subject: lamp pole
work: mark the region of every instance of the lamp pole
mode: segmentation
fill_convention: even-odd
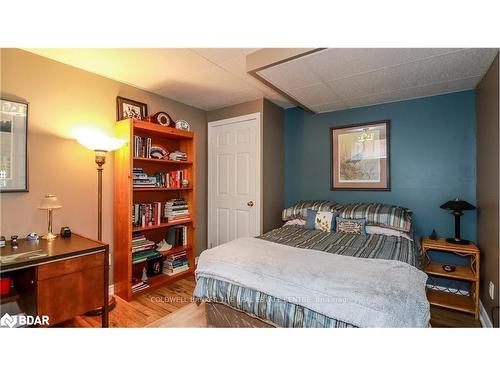
[[[103,166],[106,160],[106,151],[99,150],[95,150],[96,155],[95,157],[95,161],[97,165],[98,179],[98,226],[97,230],[98,236],[98,240],[102,242],[102,176]]]

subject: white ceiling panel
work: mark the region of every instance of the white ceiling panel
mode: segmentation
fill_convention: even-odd
[[[290,94],[300,102],[308,106],[341,101],[341,98],[327,85],[320,83],[320,84],[304,87],[296,89],[290,90]]]
[[[461,80],[432,84],[426,86],[414,87],[401,90],[354,98],[345,100],[348,107],[360,107],[368,105],[392,102],[403,100],[402,98],[407,97],[416,98],[432,96],[442,94],[468,90],[477,83],[478,78],[474,77]]]
[[[377,49],[367,48],[365,49],[329,49],[303,58],[305,64],[324,81],[329,81],[393,66],[403,64],[422,59],[449,53],[459,49],[413,49],[409,48],[391,49]]]
[[[291,96],[305,107],[315,111],[322,112],[392,101],[397,101],[419,97],[472,89],[476,86],[491,64],[499,49],[442,49],[328,49],[298,58],[262,71],[261,75],[283,92]]]

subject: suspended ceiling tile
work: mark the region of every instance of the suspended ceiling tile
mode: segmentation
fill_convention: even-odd
[[[301,59],[298,59],[271,67],[260,71],[257,73],[279,88],[283,88],[288,92],[291,90],[302,87],[318,84],[322,82],[309,68]]]
[[[438,55],[449,53],[459,49],[421,49],[401,48],[397,49],[383,48],[379,49],[371,48],[361,48],[359,49],[328,49],[302,58],[306,65],[324,81],[329,81],[384,68]]]
[[[328,103],[317,105],[313,105],[309,107],[309,108],[315,112],[319,113],[335,111],[350,108],[343,102],[331,102],[333,103]]]
[[[251,48],[246,49],[242,48],[199,48],[191,50],[196,53],[217,64],[221,64],[229,60],[233,59],[237,57],[244,57],[248,54],[253,52],[257,49]]]
[[[292,90],[291,89],[289,93],[301,103],[309,107],[315,105],[325,103],[329,103],[339,101],[341,101],[341,98],[333,92],[333,91],[327,84],[321,83],[319,84],[305,87]]]
[[[358,107],[377,104],[400,101],[415,98],[425,97],[443,94],[468,90],[481,78],[479,77],[473,77],[464,79],[440,83],[417,87],[408,88],[401,90],[354,98],[346,100],[346,104],[350,107]]]

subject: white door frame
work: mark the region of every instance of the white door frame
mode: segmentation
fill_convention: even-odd
[[[211,143],[214,128],[223,125],[228,125],[233,123],[237,123],[254,119],[257,121],[257,136],[258,140],[257,165],[257,182],[258,190],[257,195],[259,200],[257,218],[257,226],[259,229],[259,233],[262,233],[263,227],[263,216],[262,193],[263,187],[262,182],[263,164],[262,129],[262,123],[260,111],[255,113],[229,118],[216,121],[208,122],[207,149],[208,147],[208,167],[207,171],[208,175],[208,187],[207,192],[208,198],[207,233],[207,248],[210,248],[212,232],[212,226],[210,218],[210,213],[213,211],[212,192],[213,173],[211,160],[213,159],[214,155],[212,154]]]

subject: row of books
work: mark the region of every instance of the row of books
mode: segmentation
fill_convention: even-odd
[[[163,212],[162,214],[161,202],[151,202],[149,203],[137,203],[132,205],[132,222],[133,226],[138,227],[136,226],[143,227],[157,225],[161,224]]]
[[[166,257],[163,266],[163,273],[169,275],[174,275],[181,272],[188,270],[189,266],[187,256],[187,250],[179,253],[172,255]]]
[[[186,246],[187,244],[187,226],[183,225],[179,225],[172,227],[168,228],[167,233],[167,237],[166,239],[167,243],[173,246]]]
[[[135,264],[143,262],[143,261],[155,258],[161,257],[161,255],[158,251],[154,250],[144,250],[146,251],[142,251],[134,252],[132,254],[132,264]]]
[[[187,153],[179,150],[175,150],[177,151],[174,151],[169,154],[169,158],[170,160],[179,161],[187,161]]]
[[[182,188],[182,181],[187,178],[187,169],[182,170],[178,170],[169,172],[157,172],[155,176],[157,180],[157,186],[167,188]]]
[[[146,158],[150,158],[150,155],[152,143],[152,139],[149,137],[142,137],[135,135],[134,136],[134,151],[133,156],[136,157]]]
[[[139,232],[135,232],[132,236],[132,253],[136,253],[137,252],[154,250],[156,249],[156,245],[154,241],[152,241],[148,240],[144,234],[145,233]]]
[[[133,187],[135,188],[140,187],[138,188],[145,187],[156,187],[157,185],[157,179],[154,175],[153,177],[148,176],[142,168],[133,168]]]
[[[165,204],[164,212],[164,216],[169,222],[173,222],[189,218],[189,209],[188,204],[186,200],[182,198],[172,199],[168,200]]]

